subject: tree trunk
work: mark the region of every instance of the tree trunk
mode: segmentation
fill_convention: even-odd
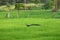
[[[8,18],[10,18],[11,14],[10,16],[10,13],[7,13],[6,16]]]
[[[19,18],[19,10],[18,8],[17,18]]]
[[[24,6],[25,10],[25,12],[27,8],[26,5],[26,0],[24,0],[25,8]]]
[[[11,11],[9,2],[5,2],[8,3],[6,5],[8,9],[7,18],[10,18],[11,14],[10,16],[10,11]]]

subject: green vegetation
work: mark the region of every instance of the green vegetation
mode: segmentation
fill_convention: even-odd
[[[0,40],[60,40],[60,19],[47,19],[33,18],[21,18],[19,19],[0,19]],[[40,26],[35,26],[27,27],[26,24],[33,24],[31,23],[36,23],[42,25]]]
[[[59,6],[60,2],[59,4],[60,1],[54,0],[2,0],[4,1],[0,0],[0,40],[60,40],[60,11],[59,13],[60,10],[58,10]],[[35,25],[28,27],[27,28],[27,24],[40,24],[40,26],[35,26],[37,25],[33,26]]]
[[[35,10],[29,10],[25,11],[23,10],[19,10],[19,18],[52,18],[53,16],[53,12],[47,10],[47,11]],[[12,10],[11,12],[10,10],[11,16],[10,18],[17,18],[17,15],[18,11],[16,10]],[[6,18],[6,14],[10,12],[4,11],[6,12],[0,12],[0,18],[3,18],[1,19]],[[54,18],[60,18],[60,16],[59,12],[57,12],[54,14]]]

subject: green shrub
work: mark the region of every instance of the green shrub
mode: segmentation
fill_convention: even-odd
[[[15,9],[19,10],[23,9],[24,5],[23,3],[18,3],[16,4],[15,5]]]
[[[28,4],[26,5],[22,3],[18,3],[16,4],[15,5],[15,9],[20,10],[21,10],[25,9],[26,6],[26,11],[27,10],[30,10],[35,7],[37,6]]]
[[[46,4],[42,6],[42,9],[51,9],[53,4],[52,1],[47,1],[49,2],[45,3]]]
[[[43,4],[42,9],[50,9],[51,7],[48,3],[44,5]]]

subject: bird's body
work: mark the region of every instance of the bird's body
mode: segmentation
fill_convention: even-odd
[[[33,26],[40,26],[40,24],[27,24],[26,26],[28,27]]]

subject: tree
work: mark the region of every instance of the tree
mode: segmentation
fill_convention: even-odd
[[[50,0],[47,0],[43,1],[44,3],[43,2],[44,6],[43,4],[42,9],[51,9],[52,7],[52,1]]]
[[[0,0],[0,4],[1,6],[1,2]]]
[[[53,14],[52,17],[55,17],[57,11],[58,11],[60,4],[60,0],[54,0],[54,6],[55,6],[52,10]]]
[[[18,12],[17,15],[17,19],[19,16],[20,4],[19,0],[14,0],[15,8]]]
[[[55,10],[56,12],[59,8],[60,4],[60,0],[54,0],[54,4],[55,8],[54,6],[53,12],[54,12],[54,8]]]
[[[8,9],[8,12],[10,12],[6,15],[9,19],[11,15],[10,14],[11,9],[10,6],[9,2],[6,2],[6,5]]]

